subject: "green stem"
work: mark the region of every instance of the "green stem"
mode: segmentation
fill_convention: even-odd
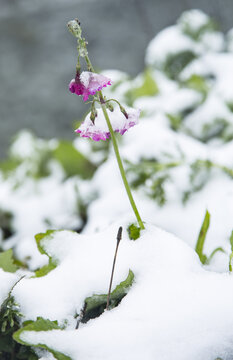
[[[113,146],[121,176],[128,196],[131,205],[137,219],[139,225],[141,229],[145,229],[144,225],[140,216],[134,200],[128,183],[123,165],[120,155],[117,143],[113,129],[107,112],[106,107],[103,100],[103,96],[101,91],[99,91],[99,97],[101,105],[102,110],[108,126],[111,135]]]
[[[89,71],[94,72],[94,69],[88,56],[87,54],[85,57],[85,60],[87,64]]]
[[[102,110],[105,118],[111,135],[113,146],[117,161],[121,176],[128,196],[131,205],[134,212],[139,225],[141,229],[145,229],[144,225],[140,216],[134,200],[128,183],[123,165],[120,155],[117,143],[113,129],[107,112],[103,95],[101,91],[99,91],[99,98]],[[85,55],[85,60],[87,64],[89,71],[95,72],[94,71],[94,69],[89,58],[88,54]]]

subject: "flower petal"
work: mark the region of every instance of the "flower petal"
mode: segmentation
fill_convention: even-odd
[[[110,138],[110,133],[105,119],[101,110],[97,110],[97,116],[94,125],[90,119],[90,115],[87,116],[84,121],[79,128],[75,131],[80,134],[81,137],[86,137],[90,138],[95,141],[106,140]],[[122,135],[131,127],[137,124],[139,119],[140,114],[140,110],[136,109],[126,109],[128,117],[128,119],[123,115],[119,108],[115,108],[113,112],[109,112],[109,116],[111,121],[112,127],[114,131],[119,133]]]
[[[98,90],[99,92],[102,88],[108,86],[106,85],[111,85],[111,79],[103,75],[87,71],[83,71],[80,75],[76,75],[76,78],[71,80],[70,84],[69,85],[69,90],[73,93],[83,96],[83,100],[87,102],[89,95],[95,95]]]

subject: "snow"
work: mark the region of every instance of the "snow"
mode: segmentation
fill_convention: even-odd
[[[157,112],[161,112],[167,114],[176,114],[182,111],[196,106],[201,103],[202,97],[200,93],[191,89],[176,89],[160,94],[152,101],[151,97],[146,97],[140,98],[135,101],[135,106],[147,112],[147,114],[151,115]],[[169,93],[169,98],[168,96]]]
[[[155,38],[150,41],[146,51],[145,61],[147,65],[155,65],[160,69],[169,56],[179,54],[187,51],[192,53],[196,56],[203,54],[215,52],[220,52],[225,50],[225,39],[223,34],[218,31],[214,31],[213,29],[208,29],[208,24],[210,20],[208,16],[199,10],[189,10],[191,11],[184,12],[178,21],[177,25],[170,26],[160,32]],[[207,26],[207,30],[203,31],[198,35],[198,39],[195,39],[196,34]],[[231,39],[231,33],[227,36]],[[185,33],[187,29],[189,33]]]
[[[188,128],[191,133],[198,138],[202,136],[201,134],[205,134],[205,127],[212,124],[216,120],[225,120],[229,123],[233,124],[233,115],[222,101],[217,94],[213,92],[203,104],[195,111],[191,114],[186,117],[185,122],[185,126],[187,130]]]
[[[185,69],[181,75],[181,79],[189,78],[192,74],[196,74],[204,76],[213,75],[215,78],[212,91],[216,92],[218,96],[219,96],[226,101],[233,101],[233,91],[231,86],[233,79],[233,55],[229,53],[221,53],[219,54],[209,54],[202,57],[194,61]]]
[[[161,64],[165,60],[168,55],[172,55],[181,52],[186,51],[190,51],[195,53],[197,51],[197,47],[194,41],[184,34],[182,32],[177,26],[170,26],[164,30],[159,33],[149,44],[147,49],[145,58],[146,64],[150,65],[157,64]]]
[[[194,32],[196,32],[205,26],[209,24],[210,19],[205,13],[198,9],[193,9],[191,10],[185,11],[181,16],[178,21],[178,25],[179,23],[184,30],[185,30],[185,26],[187,26]]]
[[[125,72],[118,70],[112,69],[110,70],[111,69],[107,70],[101,71],[101,74],[105,76],[106,77],[111,79],[113,83],[114,84],[120,81],[124,81],[128,80],[129,76]],[[105,90],[110,89],[112,88],[108,88]]]
[[[146,229],[137,241],[130,241],[124,231],[118,257],[114,285],[127,274],[127,269],[131,269],[135,275],[133,286],[117,308],[103,314],[98,318],[80,326],[78,330],[71,329],[36,332],[23,332],[21,339],[33,344],[45,344],[49,347],[68,355],[73,359],[104,359],[108,360],[123,359],[139,359],[143,357],[148,360],[158,358],[165,360],[173,359],[210,360],[219,356],[225,356],[224,359],[230,359],[233,355],[231,348],[233,335],[232,324],[233,279],[230,275],[210,272],[203,269],[195,252],[182,241],[174,236],[146,223]],[[73,245],[69,244],[70,253],[63,260],[57,269],[42,279],[22,280],[14,291],[17,301],[23,304],[23,312],[29,317],[43,314],[53,318],[53,313],[70,315],[76,306],[80,308],[81,300],[92,293],[106,293],[114,248],[116,231],[120,223],[126,229],[127,223],[123,220],[102,233],[86,236],[85,240],[74,234]],[[62,242],[55,239],[50,246],[59,258]],[[28,303],[25,303],[26,293],[29,283],[33,290],[28,297]],[[72,268],[74,276],[70,277],[68,285],[64,280]],[[56,295],[51,293],[50,288],[56,289]]]
[[[173,169],[171,181],[166,184],[166,203],[162,208],[152,199],[146,198],[144,190],[133,192],[135,199],[143,218],[173,233],[194,247],[197,240],[198,234],[206,208],[211,214],[211,223],[205,246],[208,254],[219,245],[228,250],[228,241],[232,228],[232,180],[218,169],[213,173],[204,188],[192,195],[190,200],[184,205],[181,200],[183,192],[189,188],[190,164],[199,159],[207,159],[233,168],[232,153],[233,142],[219,148],[211,147],[187,136],[173,131],[161,125],[164,118],[158,116],[150,119],[143,118],[137,127],[133,128],[129,134],[124,138],[125,142],[121,150],[122,157],[136,164],[142,158],[154,158],[164,163],[171,161],[179,161],[183,166]],[[114,157],[110,156],[108,161],[103,164],[97,171],[93,179],[93,186],[98,193],[98,198],[88,207],[88,222],[85,229],[85,233],[102,229],[112,222],[122,214],[127,214],[130,210],[127,197],[122,188],[122,184]],[[227,271],[228,262],[226,255],[217,255],[223,260],[217,264],[215,270]],[[108,182],[103,182],[103,179],[108,179]]]
[[[27,158],[32,159],[30,158],[35,158],[40,155],[40,151],[44,151],[46,149],[54,149],[57,145],[57,141],[56,139],[52,139],[49,141],[41,139],[35,138],[30,132],[26,130],[22,130],[18,136],[15,139],[10,149],[10,152],[12,156],[21,160]]]
[[[109,139],[110,134],[109,129],[103,113],[101,109],[96,110],[97,115],[93,124],[89,113],[86,117],[84,121],[81,125],[76,131],[83,137],[87,137],[91,138],[96,141]],[[127,119],[119,107],[115,107],[113,112],[106,110],[109,117],[111,117],[113,131],[118,132],[122,135],[131,127],[137,124],[139,119],[140,113],[140,109],[127,108],[123,110],[127,115]]]
[[[191,161],[198,157],[202,158],[206,153],[206,146],[203,144],[191,138],[184,134],[175,132],[162,124],[163,121],[166,126],[166,119],[164,115],[158,114],[159,115],[152,118],[145,118],[140,122],[138,126],[131,130],[127,137],[125,146],[122,150],[122,154],[130,161],[136,160],[145,157],[150,158],[152,157],[164,159],[170,157],[179,160],[183,153]],[[135,144],[134,138],[138,139]],[[147,146],[145,148],[145,137]]]
[[[47,276],[35,279],[26,279],[20,283],[14,291],[15,296],[20,303],[23,311],[27,319],[35,319],[39,316],[62,322],[66,317],[79,312],[85,299],[93,293],[105,293],[107,292],[113,256],[115,248],[116,238],[118,228],[115,224],[114,230],[108,230],[103,234],[92,235],[94,236],[77,235],[76,233],[64,231],[58,232],[49,242],[47,249],[50,255],[54,257],[59,263],[58,267],[47,275]],[[128,272],[128,267],[124,264],[119,271],[115,279],[113,286],[126,279]]]
[[[15,232],[7,242],[3,242],[3,248],[7,249],[14,246],[14,251],[18,259],[27,263],[30,269],[35,269],[45,264],[46,258],[38,252],[35,241],[31,241],[36,233],[43,232],[49,227],[57,229],[62,228],[79,228],[82,224],[77,205],[78,204],[79,196],[77,189],[82,190],[82,180],[76,177],[65,179],[65,175],[63,170],[57,161],[54,160],[49,163],[50,175],[39,179],[35,178],[31,174],[37,168],[41,153],[45,151],[48,146],[54,148],[57,144],[57,140],[53,140],[47,141],[33,137],[29,132],[24,131],[17,137],[10,150],[12,156],[20,158],[22,162],[11,176],[6,179],[0,177],[0,208],[13,214],[12,229]]]
[[[18,279],[18,278],[19,277],[14,274],[6,272],[1,269],[0,270],[0,285],[1,289],[0,294],[0,307],[5,299],[8,297],[9,292]]]
[[[233,52],[233,29],[230,29],[227,35],[228,44],[227,44],[228,46],[227,47],[229,52]]]
[[[203,46],[206,51],[215,51],[217,52],[224,51],[225,45],[225,41],[224,36],[222,33],[218,32],[207,32],[203,34],[200,39]]]
[[[81,220],[76,216],[77,198],[77,194],[75,190],[77,183],[77,179],[68,179],[63,185],[63,192],[60,191],[61,185],[61,179],[55,175],[41,180],[36,183],[29,179],[25,181],[23,186],[13,190],[11,184],[5,183],[5,186],[1,186],[0,193],[1,207],[14,212],[13,228],[17,230],[16,234],[11,238],[10,246],[16,245],[15,251],[18,257],[23,261],[27,260],[29,267],[34,269],[44,264],[43,256],[39,254],[34,241],[32,241],[33,237],[36,233],[46,231],[49,225],[54,228],[71,227],[69,228],[81,226]]]
[[[35,320],[38,316],[58,322],[66,327],[62,330],[32,332],[24,331],[20,339],[32,344],[43,344],[76,360],[154,359],[169,360],[213,360],[219,357],[225,360],[233,359],[233,316],[232,312],[233,292],[233,278],[228,269],[231,250],[229,239],[232,231],[233,195],[232,179],[223,166],[233,170],[233,141],[231,136],[225,137],[217,132],[219,124],[213,125],[215,120],[224,120],[229,128],[233,126],[233,115],[231,107],[233,100],[233,58],[231,46],[232,30],[226,35],[206,28],[210,18],[196,9],[184,14],[175,25],[164,30],[151,41],[146,52],[146,64],[150,66],[150,75],[158,87],[158,94],[153,96],[144,94],[134,101],[133,106],[142,110],[138,125],[133,127],[123,137],[117,136],[129,183],[142,168],[143,161],[164,165],[171,163],[178,165],[158,173],[169,177],[163,184],[166,200],[163,205],[150,195],[150,189],[156,176],[156,171],[137,188],[132,190],[138,209],[146,228],[137,241],[130,241],[126,230],[128,225],[136,221],[123,186],[112,147],[108,150],[104,142],[96,152],[90,140],[78,138],[74,142],[74,147],[98,165],[93,177],[83,181],[77,176],[67,178],[57,161],[52,160],[49,165],[49,176],[37,179],[33,177],[41,151],[57,148],[58,140],[49,141],[38,139],[25,132],[19,136],[11,149],[11,155],[22,162],[9,178],[0,175],[0,208],[12,212],[14,234],[6,240],[2,238],[1,245],[4,249],[13,248],[15,256],[28,266],[27,270],[20,270],[15,274],[8,274],[0,269],[0,305],[22,271],[27,275],[12,291],[23,315],[23,320]],[[113,284],[113,288],[126,279],[129,269],[133,271],[135,280],[128,293],[117,307],[86,323],[75,330],[77,320],[75,316],[80,313],[86,298],[94,294],[107,294],[116,242],[116,236],[119,226],[123,226],[123,237],[120,244]],[[143,85],[144,73],[131,80],[127,74],[109,69],[101,74],[114,80],[114,85],[107,88],[104,95],[119,99],[128,112],[127,92]],[[77,206],[84,200],[87,210],[87,221],[81,233],[65,230],[54,233],[49,240],[44,238],[41,243],[47,252],[57,264],[56,268],[44,276],[36,278],[30,270],[34,270],[48,263],[48,257],[39,253],[34,238],[34,234],[51,229],[75,229],[84,225]],[[162,70],[168,55],[175,55],[184,51],[193,51],[197,58],[184,67],[176,80],[172,80]],[[210,222],[203,251],[208,257],[215,248],[222,247],[225,252],[217,252],[209,264],[201,264],[195,250],[199,232],[207,209],[211,215]],[[117,106],[113,113],[108,112],[114,129],[124,128],[126,119]],[[206,85],[206,92],[185,82],[193,75],[199,75]],[[109,131],[99,107],[95,125],[101,131]],[[202,162],[203,166],[192,183],[193,167],[196,162]],[[168,115],[180,117],[180,123],[177,129],[171,126]],[[192,33],[202,32],[195,38],[184,31],[187,24]],[[53,355],[41,354],[41,360],[53,359]],[[184,203],[184,195],[189,192],[191,196]],[[83,126],[90,125],[89,114]],[[135,170],[131,172],[129,162],[135,165]],[[206,160],[212,167],[204,166]]]

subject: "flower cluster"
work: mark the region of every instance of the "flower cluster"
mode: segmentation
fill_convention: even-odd
[[[81,73],[82,74],[77,73],[75,79],[72,79],[69,85],[69,90],[77,95],[82,95],[84,102],[88,100],[89,95],[95,95],[97,91],[99,91],[103,89],[101,88],[108,86],[106,85],[111,85],[111,79],[103,75],[87,71],[85,71]]]
[[[118,132],[122,135],[131,127],[138,123],[138,121],[140,114],[140,110],[130,109],[126,110],[116,99],[111,99],[107,100],[102,94],[101,90],[108,85],[111,85],[111,79],[105,76],[95,73],[88,55],[88,52],[86,47],[88,43],[82,36],[82,31],[79,20],[77,19],[68,22],[68,27],[71,32],[77,39],[78,58],[76,66],[76,77],[69,83],[69,89],[71,92],[82,96],[84,101],[88,100],[89,95],[94,95],[99,92],[98,96],[94,97],[92,101],[91,110],[90,114],[76,131],[78,133],[83,137],[91,138],[95,141],[106,140],[111,136],[114,150],[122,179],[131,205],[139,225],[141,229],[145,229],[145,227],[138,211],[130,189],[119,152],[117,142],[114,135],[114,132]],[[80,57],[85,60],[88,71],[80,72],[81,70]],[[96,106],[95,106],[97,102],[100,106],[102,111],[97,111]],[[114,101],[118,105],[115,110],[111,102]],[[109,119],[108,112],[112,113]]]
[[[85,137],[90,138],[95,141],[106,140],[110,138],[110,133],[106,122],[104,116],[102,112],[97,110],[97,116],[94,123],[92,121],[89,114],[84,121],[78,129],[75,131],[80,134],[81,137]],[[131,127],[137,124],[139,119],[140,114],[140,110],[131,108],[126,109],[128,118],[123,114],[119,108],[115,108],[111,115],[111,121],[112,127],[114,131],[119,133],[122,135]]]

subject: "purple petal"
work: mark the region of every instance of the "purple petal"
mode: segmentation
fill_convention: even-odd
[[[96,119],[94,124],[90,121],[90,116],[87,116],[83,123],[81,125],[76,131],[82,137],[86,137],[90,138],[95,141],[106,140],[110,138],[110,132],[106,129],[108,129],[104,118],[103,117],[103,113],[99,112]],[[112,117],[112,122],[111,120],[112,126],[114,131],[119,133],[122,135],[131,127],[132,127],[138,123],[140,112],[140,110],[134,109],[128,109],[127,112],[128,116],[127,120],[119,109],[115,109],[113,113],[111,113]]]

